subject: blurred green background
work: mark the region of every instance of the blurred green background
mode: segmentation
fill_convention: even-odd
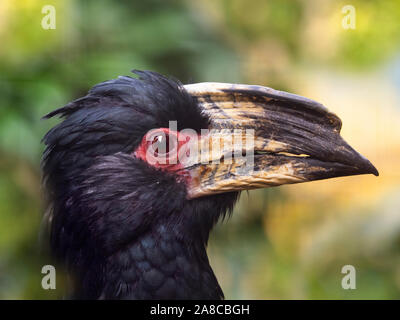
[[[282,299],[365,299],[400,298],[400,61],[400,2],[396,0],[305,1],[297,0],[110,1],[0,0],[0,299],[55,299],[63,296],[64,289],[61,272],[56,290],[45,291],[41,287],[41,267],[52,262],[39,245],[39,231],[43,205],[40,187],[41,136],[58,120],[45,121],[39,120],[45,113],[85,94],[93,84],[122,75],[129,75],[131,69],[148,69],[179,78],[183,82],[215,81],[260,84],[300,94],[321,102],[341,117],[344,123],[342,133],[346,140],[374,163],[381,173],[380,177],[366,176],[342,178],[244,193],[232,218],[217,227],[212,234],[209,247],[210,260],[227,298]],[[357,287],[354,291],[341,289],[342,266],[352,264],[357,270]],[[53,5],[56,10],[56,30],[44,30],[41,26],[43,5]],[[341,12],[344,5],[355,6],[356,29],[343,29],[342,21],[348,13]]]

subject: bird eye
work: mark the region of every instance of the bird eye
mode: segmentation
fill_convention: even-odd
[[[173,149],[174,143],[172,138],[171,140],[169,135],[158,135],[153,139],[152,143],[152,147],[154,151],[155,155],[164,155],[169,153],[170,152],[170,148]]]
[[[177,164],[178,162],[178,151],[179,147],[178,138],[178,133],[170,130],[166,128],[158,128],[150,131],[146,134],[141,143],[134,153],[136,157],[140,158],[152,165],[157,166]]]
[[[166,157],[174,151],[176,151],[177,145],[177,137],[163,131],[161,132],[155,132],[150,141],[152,141],[150,143],[154,156],[159,157]]]

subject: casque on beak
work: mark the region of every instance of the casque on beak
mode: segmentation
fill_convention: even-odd
[[[199,106],[210,119],[210,132],[200,138],[198,145],[201,156],[192,156],[185,169],[189,170],[191,178],[188,189],[188,198],[195,198],[213,194],[259,188],[345,176],[371,173],[377,176],[379,172],[368,160],[346,143],[340,135],[341,121],[335,114],[330,112],[322,105],[312,100],[296,95],[261,86],[219,83],[198,83],[184,86],[185,90],[197,100]]]

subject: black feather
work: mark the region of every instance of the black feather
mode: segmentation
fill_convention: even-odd
[[[172,174],[152,167],[131,155],[149,129],[168,127],[170,120],[177,120],[178,130],[189,128],[199,131],[208,127],[209,119],[202,114],[195,101],[180,83],[153,72],[143,71],[134,71],[140,78],[122,77],[101,83],[93,87],[86,96],[78,99],[46,115],[45,119],[59,115],[64,120],[48,132],[43,139],[46,146],[42,160],[43,180],[49,200],[50,211],[49,222],[50,238],[53,252],[60,261],[65,264],[75,280],[73,296],[77,298],[96,299],[109,299],[124,298],[141,299],[152,298],[217,299],[224,297],[211,268],[205,251],[210,231],[219,218],[232,208],[239,194],[231,193],[193,200],[186,200],[186,186]]]

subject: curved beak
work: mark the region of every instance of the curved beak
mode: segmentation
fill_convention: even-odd
[[[192,156],[186,167],[190,174],[188,198],[196,198],[212,194],[268,187],[292,183],[297,183],[343,176],[366,174],[370,173],[378,176],[378,171],[368,160],[356,151],[340,136],[341,120],[318,102],[296,95],[261,86],[219,83],[199,83],[184,86],[185,90],[195,98],[200,108],[210,119],[210,126],[208,131],[200,137],[197,147],[198,153]]]

